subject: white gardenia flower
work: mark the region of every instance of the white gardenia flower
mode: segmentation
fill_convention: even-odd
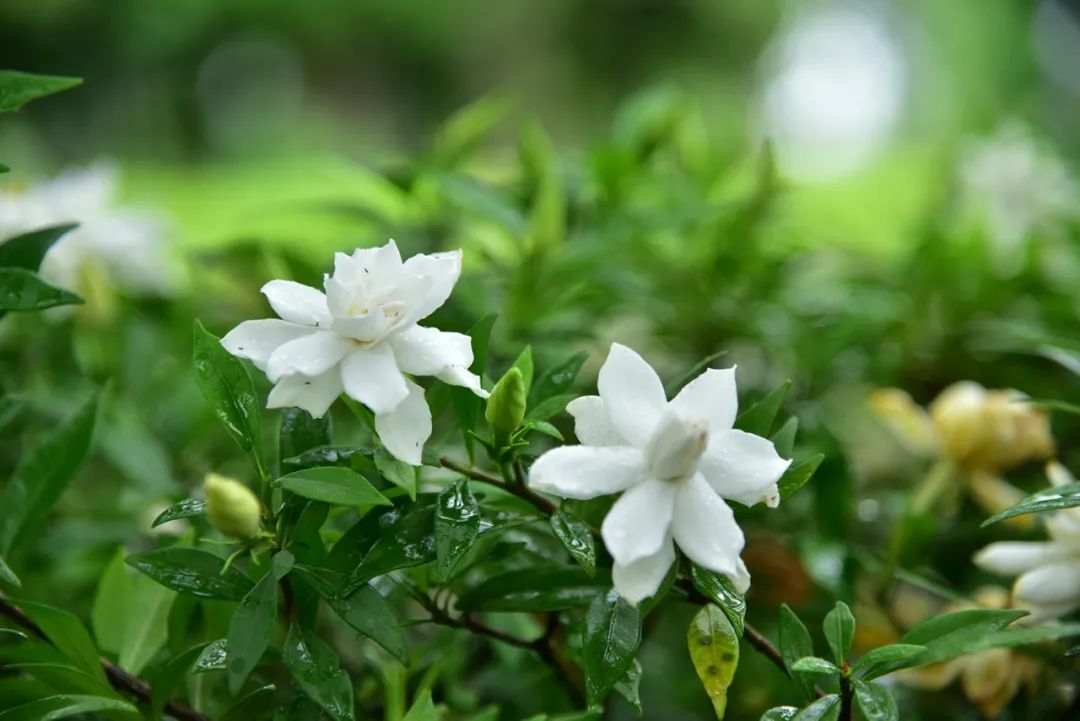
[[[376,429],[383,444],[396,458],[420,466],[423,446],[432,432],[432,419],[422,388],[405,375],[437,377],[447,383],[465,387],[486,398],[478,377],[467,370],[474,360],[469,336],[416,325],[445,303],[461,273],[462,251],[416,255],[403,262],[394,240],[381,247],[335,254],[334,274],[324,276],[325,292],[291,281],[274,279],[261,288],[279,319],[243,321],[221,340],[231,354],[251,360],[275,385],[268,397],[268,408],[298,407],[320,418],[342,392],[368,407],[375,415]]]
[[[1061,509],[1049,515],[1045,521],[1050,541],[1006,541],[991,543],[975,555],[974,562],[982,569],[1005,576],[1017,578],[1013,588],[1014,606],[1028,608],[1032,613],[1025,621],[1037,621],[1060,617],[1080,607],[1080,508]],[[1047,475],[1054,487],[1062,486],[1076,481],[1066,468],[1055,462],[1047,464]]]
[[[636,352],[619,344],[613,344],[598,377],[599,395],[577,398],[567,406],[582,445],[558,447],[540,456],[530,470],[529,485],[533,489],[576,500],[623,492],[605,519],[601,531],[606,546],[614,558],[613,581],[617,592],[633,605],[656,592],[675,559],[674,543],[696,564],[731,578],[741,593],[749,587],[749,573],[740,558],[745,539],[725,499],[751,506],[761,501],[774,508],[780,501],[776,483],[791,462],[780,458],[771,441],[733,428],[737,410],[735,369],[709,369],[688,384],[668,403],[659,376]]]
[[[177,264],[171,258],[165,222],[159,216],[146,210],[117,207],[115,203],[118,190],[118,170],[113,166],[103,162],[84,168],[66,171],[55,178],[21,189],[0,187],[0,244],[15,236],[56,225],[78,222],[78,227],[62,236],[47,252],[41,265],[41,274],[51,284],[80,291],[88,274],[103,273],[111,282],[128,291],[142,294],[171,295],[178,286]]]

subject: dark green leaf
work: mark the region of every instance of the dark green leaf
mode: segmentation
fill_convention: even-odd
[[[84,301],[77,295],[71,292],[51,286],[33,272],[20,268],[0,268],[0,311],[35,311],[63,305],[80,304]]]
[[[436,572],[439,578],[448,578],[457,564],[468,551],[478,534],[481,519],[478,504],[466,479],[460,479],[440,494],[436,506],[434,521],[434,529],[436,544]]]
[[[791,667],[792,672],[815,674],[837,674],[840,670],[836,665],[824,659],[818,657],[808,656],[797,660]]]
[[[233,566],[224,572],[224,559],[205,551],[183,547],[167,547],[129,556],[126,563],[166,587],[181,593],[203,598],[239,601],[254,587],[252,581]]]
[[[665,392],[668,397],[672,398],[689,382],[705,371],[710,365],[714,361],[726,354],[727,350],[716,352],[711,354],[695,364],[689,369],[669,382],[665,388]]]
[[[583,653],[583,664],[587,694],[590,704],[599,704],[628,671],[633,661],[641,639],[641,617],[638,609],[632,606],[614,591],[595,595],[587,611]]]
[[[293,624],[290,628],[282,650],[282,659],[285,666],[307,696],[317,703],[334,721],[354,721],[354,715],[352,682],[339,665],[339,661],[334,651],[312,632]]]
[[[790,458],[792,454],[799,424],[798,418],[793,416],[786,421],[770,438],[773,443],[777,453],[783,458]]]
[[[42,604],[22,601],[18,604],[41,630],[49,641],[63,654],[80,668],[102,683],[107,683],[100,661],[98,651],[91,638],[89,633],[79,620],[69,612]]]
[[[793,673],[792,668],[795,662],[804,657],[813,655],[813,647],[810,635],[805,626],[795,613],[784,603],[780,608],[779,627],[779,645],[782,657],[789,672],[803,690],[809,700],[814,697],[812,682],[804,676]]]
[[[545,420],[562,412],[566,407],[570,401],[574,400],[577,396],[573,394],[561,394],[547,397],[538,402],[536,406],[530,409],[526,416],[529,420],[536,421],[540,421]]]
[[[493,327],[497,319],[497,314],[489,314],[480,319],[468,332],[472,342],[473,360],[470,370],[478,375],[483,376],[486,370],[487,352]]]
[[[369,455],[373,452],[371,448],[348,446],[323,446],[311,449],[291,458],[287,458],[282,461],[283,468],[290,469],[301,469],[322,466],[341,466],[350,467],[356,459]]]
[[[29,674],[54,691],[59,693],[86,694],[114,698],[118,698],[111,687],[76,666],[56,663],[38,662],[4,664],[5,671],[15,672],[19,671]]]
[[[57,240],[68,232],[77,227],[77,224],[64,224],[37,230],[13,237],[0,243],[0,267],[15,267],[34,272],[38,270],[47,251]]]
[[[561,363],[548,369],[537,378],[530,393],[529,406],[534,412],[529,413],[528,417],[533,418],[535,410],[545,401],[555,396],[564,395],[568,393],[588,356],[587,352],[583,351],[575,354]]]
[[[151,524],[151,528],[155,528],[160,525],[172,521],[187,518],[201,516],[205,515],[206,509],[206,503],[205,499],[197,498],[189,498],[180,501],[172,505],[157,516]]]
[[[1030,496],[1018,503],[993,516],[982,522],[982,528],[1004,520],[1017,516],[1034,513],[1041,513],[1080,506],[1080,482],[1075,482],[1041,491]]]
[[[1010,609],[999,610],[989,609],[967,609],[949,613],[926,620],[916,625],[901,638],[901,643],[907,644],[928,645],[959,631],[963,631],[974,628],[983,631],[996,631],[1005,627],[1017,619],[1029,614],[1026,610]]]
[[[855,701],[862,713],[865,721],[898,721],[899,717],[896,703],[888,689],[880,684],[866,683],[859,681],[854,681],[854,691]]]
[[[390,501],[375,489],[364,477],[349,469],[337,466],[326,466],[295,471],[274,481],[274,485],[306,498],[332,504],[357,506],[392,505]]]
[[[643,669],[639,661],[635,658],[627,671],[619,681],[615,684],[614,689],[640,716],[643,712],[643,708],[640,698],[640,685]]]
[[[0,113],[18,110],[29,101],[66,90],[81,84],[83,79],[75,77],[55,76],[34,74],[11,70],[0,70]]]
[[[739,639],[726,615],[716,606],[709,604],[702,607],[692,619],[687,632],[687,644],[690,657],[699,678],[712,703],[717,719],[723,719],[726,709],[728,690],[739,662]]]
[[[220,716],[220,721],[251,721],[267,715],[277,706],[276,699],[276,687],[271,684],[256,689],[240,699]]]
[[[847,654],[850,650],[854,636],[855,626],[855,620],[848,606],[840,600],[826,616],[823,622],[823,632],[838,665],[843,665]]]
[[[824,455],[819,453],[812,456],[800,463],[789,468],[778,482],[778,489],[783,500],[790,498],[808,482],[824,459]]]
[[[162,712],[166,704],[183,679],[187,677],[191,671],[194,664],[208,644],[200,643],[171,659],[156,672],[148,677],[152,690],[150,702],[150,718],[158,718]]]
[[[596,556],[595,541],[589,526],[570,512],[560,508],[550,518],[550,524],[556,536],[562,543],[573,559],[581,566],[590,577],[596,574]]]
[[[876,648],[868,652],[858,659],[853,666],[854,673],[863,673],[863,678],[868,680],[876,677],[872,670],[884,664],[891,664],[913,658],[917,656],[926,650],[926,646],[910,644],[891,644]]]
[[[739,636],[743,636],[746,605],[744,596],[739,594],[731,580],[726,576],[709,571],[694,564],[691,570],[691,579],[695,588],[715,602],[725,614]]]
[[[129,703],[119,699],[85,695],[57,695],[38,700],[0,712],[0,721],[54,721],[99,712],[124,713],[119,718],[139,719],[137,709]]]
[[[597,592],[610,587],[610,581],[603,573],[591,578],[581,567],[558,566],[517,570],[487,579],[458,598],[458,607],[466,611],[541,612],[562,610],[588,604],[596,597]]]
[[[291,570],[294,560],[292,554],[287,551],[281,551],[274,556],[271,568],[242,599],[235,612],[229,626],[226,642],[228,650],[227,673],[229,692],[236,696],[252,671],[256,667],[269,644],[277,614],[278,582]]]
[[[3,558],[0,558],[0,583],[12,587],[18,587],[21,585],[20,581],[16,575],[4,561]]]
[[[400,569],[430,562],[436,559],[434,531],[434,509],[430,506],[414,508],[401,514],[389,517],[387,525],[379,527],[378,538],[350,577],[349,588],[353,590],[373,578]]]
[[[526,420],[523,425],[523,429],[528,430],[534,430],[549,436],[561,442],[565,441],[563,434],[552,424],[546,421],[540,420]]]
[[[835,694],[831,694],[817,700],[799,712],[793,719],[793,721],[835,721],[839,718],[840,708],[841,706],[839,697]]]
[[[779,386],[738,416],[735,423],[735,427],[746,432],[765,437],[770,435],[780,408],[791,387],[790,379]]]
[[[285,410],[282,416],[279,434],[279,459],[294,458],[314,448],[332,445],[331,417],[329,412],[320,418],[314,418],[306,411],[296,408],[290,408]]]

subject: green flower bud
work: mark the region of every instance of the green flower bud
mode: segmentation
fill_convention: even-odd
[[[239,481],[214,473],[208,473],[204,481],[204,488],[206,499],[206,511],[210,523],[223,534],[244,540],[251,539],[259,534],[261,526],[261,508],[259,500],[251,490]]]
[[[497,442],[505,442],[509,437],[522,423],[526,409],[526,394],[523,375],[517,366],[511,368],[496,384],[490,394],[485,413],[485,417],[492,428]]]

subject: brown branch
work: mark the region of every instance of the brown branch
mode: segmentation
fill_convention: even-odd
[[[847,674],[848,669],[845,663],[844,668],[845,673],[841,674],[839,683],[841,704],[838,719],[838,721],[852,721],[853,717],[853,690],[851,681]]]
[[[121,668],[106,657],[99,657],[100,663],[109,682],[116,690],[132,695],[144,703],[150,703],[153,689],[146,681],[133,675]],[[19,607],[10,600],[4,593],[0,591],[0,615],[2,615],[43,640],[49,640],[43,630]],[[169,715],[181,721],[212,721],[211,718],[177,701],[166,702],[165,710]]]

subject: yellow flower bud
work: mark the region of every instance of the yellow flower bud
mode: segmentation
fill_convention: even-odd
[[[261,527],[261,508],[259,500],[248,487],[236,480],[210,472],[205,478],[204,483],[207,516],[211,524],[223,534],[244,540],[250,539],[258,535]]]
[[[526,409],[526,394],[522,372],[516,367],[512,367],[496,384],[489,397],[485,413],[485,417],[492,427],[497,441],[504,442],[522,423]]]
[[[970,469],[1001,470],[1029,460],[1042,459],[1052,455],[1054,448],[1047,414],[1029,403],[1024,395],[1014,390],[988,390],[973,382],[960,382],[944,390],[930,406],[930,414],[941,443],[942,452],[957,464]]]
[[[870,409],[907,448],[919,454],[929,454],[935,451],[936,445],[933,426],[925,410],[915,403],[911,396],[903,390],[892,388],[884,388],[871,391],[869,399]]]

